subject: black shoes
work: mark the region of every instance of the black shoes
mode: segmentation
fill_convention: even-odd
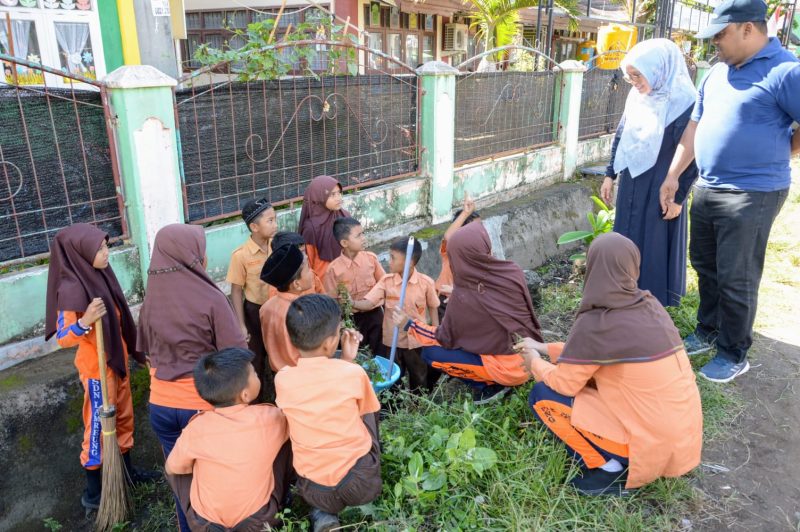
[[[591,496],[597,496],[604,495],[621,497],[630,495],[634,490],[624,488],[627,480],[627,469],[617,472],[608,472],[596,467],[595,469],[582,469],[582,475],[572,479],[570,483],[580,494]]]
[[[511,388],[497,384],[492,385],[488,385],[481,389],[480,391],[476,390],[473,391],[473,404],[478,405],[482,405],[502,399],[511,389]]]
[[[337,515],[325,512],[317,508],[313,508],[310,515],[313,526],[313,532],[328,532],[333,529],[339,527],[340,523]]]
[[[131,462],[130,452],[122,454],[124,464],[129,482],[134,486],[146,483],[154,482],[161,478],[162,476],[161,472],[157,471],[153,471],[141,470],[133,466]]]

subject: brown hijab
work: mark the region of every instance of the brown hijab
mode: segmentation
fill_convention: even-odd
[[[124,354],[123,338],[129,351],[137,361],[144,363],[144,357],[136,351],[136,327],[123,292],[111,267],[100,270],[93,267],[94,259],[103,242],[108,241],[109,235],[93,225],[81,223],[64,228],[57,233],[51,245],[46,302],[46,322],[45,339],[52,337],[57,332],[57,312],[62,311],[84,312],[94,297],[102,297],[108,313],[102,318],[108,365],[121,377],[125,377],[127,373]],[[116,332],[122,329],[122,336]]]
[[[208,353],[230,347],[248,347],[230,302],[208,275],[203,265],[206,247],[205,233],[203,227],[183,224],[171,224],[160,229],[156,236],[148,276],[147,288],[140,316],[139,343],[142,349],[148,353],[158,379],[169,381],[191,374],[198,359]]]
[[[325,261],[332,261],[341,254],[341,247],[333,234],[333,223],[337,218],[351,216],[344,208],[337,211],[330,211],[325,205],[330,194],[337,187],[341,190],[341,184],[333,177],[322,175],[314,178],[309,184],[305,191],[298,228],[298,232],[302,235],[306,244],[313,245],[317,250],[319,257]]]
[[[683,347],[680,336],[669,315],[660,303],[648,291],[637,288],[640,264],[640,253],[635,244],[623,235],[616,233],[607,233],[596,238],[589,247],[583,295],[576,319],[558,362],[562,363],[606,365],[620,363],[648,362],[671,355]]]
[[[501,355],[513,353],[514,334],[541,340],[540,327],[534,312],[530,296],[522,270],[514,262],[497,259],[491,255],[491,243],[488,233],[481,222],[475,221],[459,229],[447,242],[447,251],[454,279],[454,287],[443,322],[437,330],[436,338],[442,346],[448,349],[459,348],[472,353]]]

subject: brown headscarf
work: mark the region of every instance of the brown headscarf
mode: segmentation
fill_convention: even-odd
[[[640,252],[632,241],[618,233],[607,233],[596,238],[589,247],[583,295],[576,319],[558,362],[562,363],[606,365],[620,363],[648,362],[671,355],[683,347],[679,333],[665,309],[650,293],[637,287],[640,265]]]
[[[125,362],[123,341],[136,360],[143,363],[145,358],[136,351],[136,327],[123,292],[111,266],[101,270],[93,267],[94,259],[103,242],[108,241],[109,235],[93,225],[81,223],[64,228],[57,233],[51,245],[46,302],[46,320],[45,339],[47,340],[57,332],[57,312],[62,311],[84,312],[94,297],[102,297],[108,313],[102,318],[104,329],[104,338],[108,364],[119,376],[124,377],[127,373]],[[122,336],[117,332],[121,328]]]
[[[446,349],[458,348],[477,354],[513,354],[514,334],[541,340],[540,327],[534,312],[530,296],[522,270],[514,262],[497,259],[491,255],[491,241],[483,224],[478,220],[459,229],[447,242],[447,251],[454,278],[454,287],[443,322],[437,330],[436,339]]]
[[[325,205],[330,194],[337,187],[341,189],[340,183],[333,177],[322,175],[314,178],[309,184],[305,191],[298,228],[298,232],[302,235],[306,244],[313,245],[317,250],[319,257],[325,261],[332,261],[341,254],[341,247],[333,234],[333,225],[336,218],[351,216],[344,208],[337,211],[330,211]]]
[[[248,347],[230,302],[205,271],[204,262],[206,246],[205,233],[203,227],[183,224],[171,224],[160,229],[156,236],[150,266],[146,292],[140,316],[139,345],[148,354],[157,379],[169,381],[191,374],[198,359],[208,353],[230,347]]]

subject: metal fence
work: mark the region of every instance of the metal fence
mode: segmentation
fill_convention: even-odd
[[[9,56],[0,54],[4,74],[0,78],[0,215],[0,261],[28,260],[49,250],[49,242],[58,230],[72,224],[82,222],[95,224],[116,240],[126,235],[122,198],[118,193],[119,177],[105,89],[102,83]]]
[[[556,70],[550,70],[553,61],[546,57],[539,65],[540,71],[525,71],[503,70],[509,67],[509,60],[491,64],[494,72],[480,72],[459,74],[456,81],[455,121],[455,162],[462,164],[553,143],[556,137],[556,125],[554,104],[559,74]],[[481,54],[459,66],[461,68],[469,63],[511,47],[505,47]],[[541,54],[531,49],[531,53],[537,60]]]
[[[623,79],[619,68],[609,69],[602,69],[597,67],[597,59],[603,56],[596,56],[588,65],[588,70],[584,73],[579,121],[579,139],[614,132],[623,114],[625,103],[630,87]]]
[[[278,80],[239,82],[234,69],[222,64],[192,73],[181,79],[181,84],[190,86],[176,91],[176,108],[182,154],[186,219],[191,222],[200,223],[231,216],[239,211],[243,203],[255,197],[267,197],[275,206],[301,198],[307,183],[317,175],[330,175],[337,178],[345,188],[354,188],[399,178],[414,173],[418,165],[419,79],[411,68],[386,55],[355,44],[325,41],[302,41],[274,47],[278,49],[290,46],[343,47],[358,49],[359,72],[366,72],[371,65],[371,74],[289,77]],[[393,71],[402,70],[404,74],[390,74],[374,69],[379,62],[390,64]],[[320,65],[328,65],[326,58],[317,56]]]

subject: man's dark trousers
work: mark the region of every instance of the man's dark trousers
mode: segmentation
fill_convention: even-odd
[[[788,194],[788,189],[769,192],[733,191],[695,187],[690,216],[690,261],[698,276],[700,302],[697,315],[698,321],[696,334],[707,342],[716,339],[718,355],[736,363],[743,362],[752,343],[752,329],[756,313],[758,292],[763,269],[768,238],[772,225]]]

